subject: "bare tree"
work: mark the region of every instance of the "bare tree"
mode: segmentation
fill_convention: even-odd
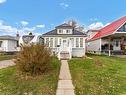
[[[68,23],[69,25],[73,26],[75,30],[82,32],[84,32],[84,27],[83,26],[78,24],[75,20],[69,20]]]
[[[84,32],[84,27],[82,26],[78,26],[75,28],[77,31]]]
[[[77,22],[74,20],[70,20],[69,19],[68,24],[74,27],[74,29],[77,25]]]

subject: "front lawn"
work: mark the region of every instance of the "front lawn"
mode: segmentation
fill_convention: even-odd
[[[0,95],[55,95],[56,91],[58,78],[60,63],[57,58],[53,58],[53,61],[51,67],[53,68],[51,69],[47,72],[40,76],[35,77],[30,79],[24,80],[26,79],[21,79],[17,77],[16,68],[14,67],[10,67],[5,69],[1,69],[0,72]]]
[[[102,56],[97,56],[93,55],[89,57],[91,57],[94,59],[86,59],[76,58],[69,61],[69,64],[73,80],[73,85],[74,83],[76,95],[126,95],[126,59],[123,59],[114,57]]]
[[[0,55],[0,61],[5,60],[9,60],[14,58],[16,56],[14,55]]]

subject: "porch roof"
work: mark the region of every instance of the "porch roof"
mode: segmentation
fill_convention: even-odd
[[[117,20],[114,22],[110,24],[99,30],[97,34],[87,41],[91,41],[94,40],[99,39],[106,36],[111,35],[115,32],[125,23],[126,23],[126,16],[123,17],[118,20]]]

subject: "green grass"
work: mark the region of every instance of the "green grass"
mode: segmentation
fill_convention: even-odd
[[[26,79],[21,79],[17,77],[16,68],[17,67],[10,67],[5,69],[1,69],[0,72],[0,95],[55,95],[57,86],[58,76],[60,64],[59,63],[61,62],[57,60],[59,59],[53,58],[53,61],[51,66],[52,68],[51,70],[47,72],[40,76],[37,76],[33,78],[25,80]]]
[[[13,59],[15,56],[16,55],[0,55],[0,61],[5,60]]]
[[[70,68],[73,80],[73,85],[74,83],[76,95],[126,95],[126,59],[117,58],[115,57],[101,56],[89,55],[94,59],[86,59],[76,58],[69,61]]]

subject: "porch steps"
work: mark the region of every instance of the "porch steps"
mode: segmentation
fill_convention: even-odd
[[[63,52],[60,52],[60,59],[63,60],[67,60],[71,57],[70,56],[69,52],[65,51],[61,51]]]

